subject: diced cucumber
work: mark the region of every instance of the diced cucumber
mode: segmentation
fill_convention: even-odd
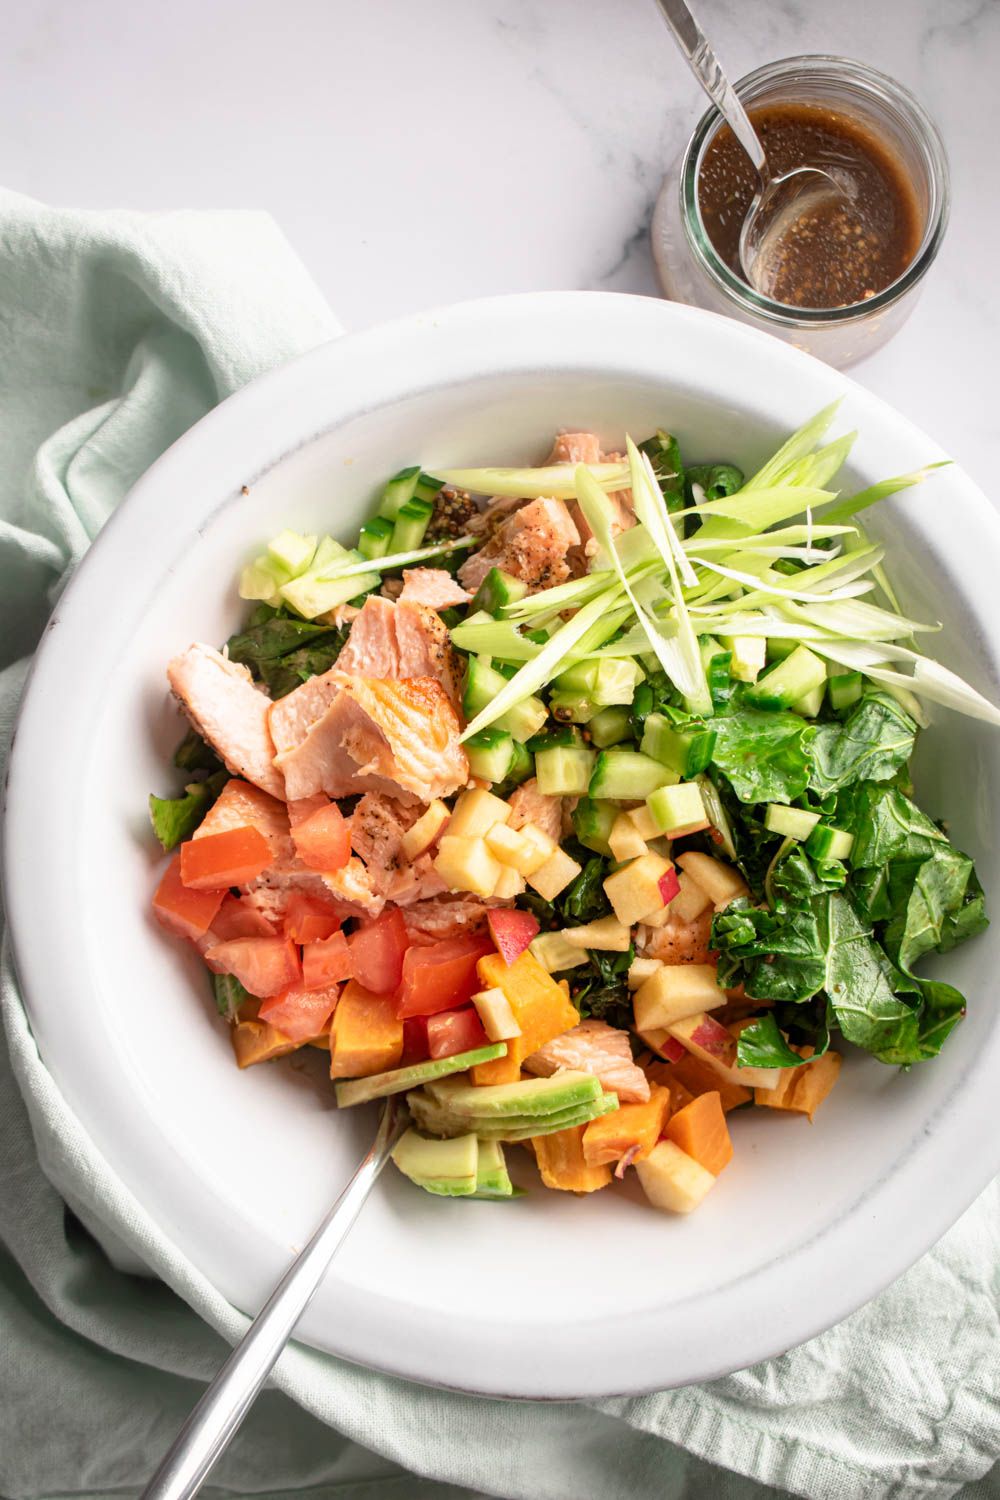
[[[507,680],[513,679],[519,669],[518,663],[501,660],[494,658],[495,666],[495,670]]]
[[[765,637],[747,636],[720,637],[720,642],[731,652],[730,675],[737,680],[754,684],[766,663],[766,641]]]
[[[432,502],[416,499],[411,499],[399,509],[396,517],[389,550],[393,554],[414,550],[421,546],[434,509]]]
[[[819,821],[819,813],[809,811],[780,804],[771,803],[767,806],[765,817],[765,826],[770,832],[799,841],[806,840]]]
[[[734,863],[738,858],[734,834],[728,815],[718,790],[708,775],[702,773],[696,779],[701,792],[707,818],[717,834],[721,849]]]
[[[731,694],[732,688],[731,668],[732,654],[712,637],[702,637],[699,641],[699,648],[710,694],[714,705],[719,705],[727,701]]]
[[[573,749],[556,747],[537,752],[535,756],[535,769],[539,790],[542,794],[558,796],[566,795],[573,796],[582,795],[587,792],[596,757],[593,751],[581,748]]]
[[[780,661],[791,655],[796,648],[798,643],[793,637],[769,637],[766,642],[766,649],[767,659],[769,663]]]
[[[470,611],[484,611],[492,616],[497,616],[503,607],[516,602],[523,598],[527,591],[527,583],[499,569],[494,567],[486,575],[472,599],[470,607]]]
[[[861,698],[863,687],[863,680],[861,672],[842,670],[827,678],[827,693],[830,706],[835,712],[842,712],[853,706]]]
[[[284,530],[267,545],[267,557],[286,573],[289,578],[297,576],[310,568],[316,551],[318,539],[315,535],[305,535],[289,530]]]
[[[806,842],[807,852],[818,860],[844,860],[849,857],[854,843],[854,834],[827,824],[819,824],[810,833]]]
[[[571,689],[563,691],[555,690],[550,693],[549,707],[553,717],[558,721],[581,724],[589,723],[601,709],[585,691]]]
[[[634,660],[623,658],[601,658],[598,667],[598,674],[593,692],[594,702],[603,707],[631,705],[635,690],[642,677],[642,670]]]
[[[507,778],[515,758],[514,741],[509,732],[486,727],[464,742],[471,773],[475,778],[498,784]]]
[[[524,632],[525,639],[537,645],[545,645],[550,638],[550,632],[544,629],[537,629]]]
[[[825,662],[806,647],[799,645],[789,656],[766,672],[746,693],[747,701],[761,708],[776,709],[787,708],[817,687],[824,687],[827,679]]]
[[[555,748],[582,749],[586,748],[586,741],[580,729],[572,724],[550,726],[544,731],[533,736],[527,743],[528,750],[533,754]]]
[[[684,782],[673,785],[664,786],[647,795],[646,805],[660,832],[670,838],[681,830],[692,830],[699,826],[707,826],[708,820],[700,788],[696,782]]]
[[[465,718],[469,721],[490,704],[507,681],[502,674],[494,669],[485,657],[470,657],[462,705]],[[548,718],[547,706],[537,697],[530,695],[494,721],[493,728],[508,731],[516,740],[526,743],[539,731]]]
[[[572,819],[577,839],[587,848],[609,858],[611,854],[608,838],[619,813],[617,805],[610,801],[596,801],[588,797],[582,797],[573,812]]]
[[[716,731],[700,723],[682,730],[675,728],[663,714],[653,713],[646,718],[641,746],[642,753],[668,766],[683,777],[693,777],[705,769],[711,761],[716,741]]]
[[[443,481],[421,470],[414,491],[414,498],[426,501],[433,501],[443,487]]]
[[[790,705],[792,711],[806,718],[816,718],[823,705],[825,685],[817,685]]]
[[[588,723],[588,730],[592,743],[599,749],[607,748],[629,737],[630,731],[630,709],[623,705],[615,705],[600,710]]]
[[[506,778],[508,784],[515,786],[519,785],[533,774],[534,768],[534,757],[523,743],[515,739],[513,743],[514,756]]]
[[[393,522],[382,516],[376,516],[362,527],[359,535],[358,550],[362,556],[372,561],[389,554],[394,528]]]
[[[576,692],[593,695],[597,683],[600,664],[599,660],[577,662],[558,674],[553,680],[554,688],[558,691],[567,693]]]
[[[411,466],[401,470],[390,479],[385,486],[379,508],[379,515],[394,521],[401,508],[414,497],[421,474],[419,466]]]
[[[529,951],[539,964],[550,973],[555,973],[588,963],[587,952],[573,946],[564,937],[560,931],[543,933],[535,937],[529,945]]]
[[[379,573],[355,574],[340,578],[324,578],[322,568],[314,559],[313,566],[306,573],[284,585],[280,591],[283,600],[305,619],[311,620],[377,587],[380,581]],[[344,554],[343,560],[363,561],[357,552]],[[322,548],[322,542],[317,552],[317,558]],[[333,561],[333,567],[340,558]]]
[[[679,779],[676,772],[640,752],[615,748],[600,751],[588,786],[590,798],[636,801],[643,800],[659,788],[675,784]]]

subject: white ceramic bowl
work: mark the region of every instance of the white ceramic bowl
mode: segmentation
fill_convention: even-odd
[[[834,397],[844,397],[840,429],[860,429],[846,481],[860,485],[940,457],[937,448],[894,411],[843,376],[763,335],[688,307],[612,295],[545,294],[476,302],[346,338],[290,363],[231,398],[151,468],[97,542],[53,616],[22,713],[10,773],[7,849],[8,903],[17,960],[40,1053],[90,1136],[165,1233],[237,1307],[254,1311],[351,1171],[373,1127],[369,1112],[337,1113],[320,1069],[277,1064],[238,1073],[197,957],[160,933],[148,914],[159,862],[146,819],[146,794],[175,784],[168,757],[182,727],[165,691],[164,663],[193,639],[223,641],[242,616],[233,587],[238,565],[281,526],[353,538],[379,483],[398,467],[539,461],[558,427],[596,427],[610,443],[666,425],[692,459],[735,458],[751,469],[794,427]],[[904,1074],[856,1056],[814,1124],[765,1111],[733,1117],[736,1157],[703,1207],[689,1219],[660,1216],[627,1190],[581,1199],[540,1190],[509,1204],[433,1200],[389,1170],[299,1329],[312,1345],[411,1378],[487,1393],[537,1397],[594,1396],[699,1381],[779,1353],[841,1319],[898,1275],[948,1228],[1000,1165],[994,1115],[1000,1053],[993,980],[1000,963],[997,936],[989,932],[933,966],[968,992],[971,1011],[938,1060]],[[876,528],[891,540],[892,570],[911,609],[944,620],[938,654],[988,694],[998,693],[995,617],[1000,527],[985,499],[954,467],[882,509]],[[1000,792],[1000,735],[943,711],[920,752],[920,798],[976,859],[988,894],[1000,890],[993,810]]]

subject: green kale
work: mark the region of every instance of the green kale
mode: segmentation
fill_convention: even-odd
[[[685,508],[685,473],[677,438],[659,428],[655,434],[638,445],[639,451],[648,456],[664,496],[668,511],[672,512]]]
[[[603,888],[603,881],[607,873],[607,863],[598,856],[586,857],[581,872],[557,900],[565,925],[578,925],[597,920],[610,912],[611,906]]]
[[[223,769],[222,763],[215,752],[195,730],[191,728],[176,749],[173,756],[173,764],[179,769],[191,772],[202,771],[213,773]]]
[[[226,974],[214,974],[212,977],[215,1002],[219,1014],[229,1020],[234,1020],[237,1012],[244,1002],[253,998],[240,982],[234,976]]]
[[[813,1059],[801,1057],[786,1041],[772,1011],[756,1018],[742,1030],[738,1039],[737,1062],[740,1067],[783,1068],[800,1066]],[[830,1041],[829,1029],[823,1025],[821,1037],[817,1031],[812,1042],[814,1049],[812,1057],[821,1056],[828,1049]]]
[[[230,637],[227,646],[229,659],[248,667],[255,679],[264,683],[274,699],[282,697],[313,676],[329,670],[334,664],[347,638],[347,631],[341,628],[302,620],[282,607],[277,609],[262,603],[254,609],[244,629]]]
[[[918,725],[889,694],[869,692],[860,699],[842,723],[829,722],[819,725],[810,748],[812,762],[808,783],[811,790],[821,796],[858,782],[880,782],[891,779],[908,761],[912,753]]]
[[[762,710],[739,704],[735,699],[730,711],[717,714],[711,722],[717,736],[712,763],[727,777],[740,801],[746,804],[765,802],[791,803],[805,792],[810,780],[810,750],[817,729],[800,716],[789,711]]]
[[[228,778],[228,772],[218,771],[203,781],[190,783],[181,797],[170,799],[149,795],[149,809],[152,826],[164,850],[168,852],[191,837],[218,796]]]
[[[627,1031],[633,1025],[633,1011],[632,996],[627,984],[627,975],[634,958],[634,947],[624,953],[614,953],[588,950],[588,969],[580,967],[567,972],[566,977],[570,984],[573,1001],[580,1011],[582,1018],[600,1019]]]
[[[685,470],[685,503],[689,506],[695,503],[693,485],[697,483],[703,490],[705,499],[709,501],[724,498],[735,493],[742,488],[744,481],[744,472],[731,463],[719,462],[715,463],[690,466]]]

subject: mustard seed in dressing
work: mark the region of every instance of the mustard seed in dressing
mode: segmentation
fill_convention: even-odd
[[[767,258],[766,292],[774,301],[805,308],[832,308],[867,301],[902,275],[918,251],[923,227],[915,192],[899,159],[857,118],[821,105],[782,102],[749,109],[750,118],[763,143],[772,172],[777,175],[801,164],[836,170],[833,175],[854,185],[850,200],[834,194],[808,207],[782,234]],[[742,278],[738,250],[740,231],[758,184],[754,168],[725,124],[707,145],[698,178],[698,202],[704,227],[719,257]]]

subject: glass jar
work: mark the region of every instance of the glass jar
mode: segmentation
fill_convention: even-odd
[[[710,309],[770,332],[836,367],[844,367],[879,348],[898,330],[915,305],[923,277],[936,256],[946,228],[949,204],[949,178],[946,154],[935,126],[913,95],[894,80],[860,62],[828,55],[805,55],[779,60],[755,70],[737,83],[736,90],[745,107],[784,103],[818,104],[859,120],[895,154],[912,185],[924,230],[911,264],[893,283],[863,302],[827,309],[790,307],[756,292],[721,260],[706,232],[699,207],[697,187],[704,153],[722,122],[714,107],[701,118],[682,157],[666,178],[656,206],[651,231],[653,252],[663,290],[669,298]]]

